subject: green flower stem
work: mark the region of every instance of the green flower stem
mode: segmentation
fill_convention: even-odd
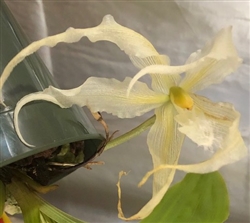
[[[105,150],[105,151],[123,143],[137,136],[154,124],[156,118],[154,114],[153,116],[148,119],[141,124],[130,131],[112,140],[106,145]]]

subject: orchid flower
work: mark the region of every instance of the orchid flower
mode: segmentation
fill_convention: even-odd
[[[129,218],[125,218],[120,210],[120,217],[127,220],[142,219],[149,215],[162,198],[168,189],[173,179],[176,168],[187,172],[204,173],[215,171],[225,165],[238,161],[248,153],[238,128],[240,115],[229,103],[213,103],[208,99],[193,93],[209,86],[220,82],[240,65],[241,61],[232,42],[231,27],[221,30],[211,42],[207,43],[203,49],[191,54],[184,66],[170,66],[169,58],[158,53],[150,42],[139,34],[115,22],[112,16],[108,15],[104,17],[103,21],[99,26],[87,29],[69,29],[64,33],[49,37],[33,43],[18,54],[6,67],[0,80],[0,89],[14,67],[26,57],[36,51],[42,46],[54,46],[59,42],[74,42],[79,41],[81,37],[86,36],[93,42],[103,40],[109,41],[114,43],[129,56],[134,65],[141,69],[133,79],[127,77],[121,82],[115,79],[99,78],[93,77],[89,78],[79,87],[69,90],[62,90],[51,86],[43,91],[27,95],[18,102],[14,114],[15,128],[21,140],[27,145],[32,146],[24,140],[18,127],[18,115],[21,108],[26,104],[35,100],[46,100],[56,104],[63,108],[71,107],[74,103],[80,106],[87,106],[92,112],[103,111],[110,113],[120,118],[133,118],[144,114],[149,111],[154,110],[156,119],[148,134],[147,141],[154,165],[153,197],[138,213]],[[185,135],[193,141],[206,149],[214,150],[213,157],[201,163],[188,165],[178,165],[178,160]],[[151,88],[137,79],[147,74],[151,75],[152,81]],[[186,73],[182,79],[180,73]],[[144,180],[151,174],[149,173]]]

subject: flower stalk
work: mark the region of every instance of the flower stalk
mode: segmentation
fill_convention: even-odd
[[[152,116],[141,124],[131,130],[120,136],[110,141],[106,146],[104,151],[106,151],[119,145],[139,135],[153,125],[155,121],[155,115]]]

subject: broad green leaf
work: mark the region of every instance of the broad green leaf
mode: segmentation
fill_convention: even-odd
[[[5,201],[6,197],[5,190],[5,186],[1,180],[0,181],[0,219],[2,215],[4,210]]]
[[[187,174],[183,180],[170,188],[161,201],[149,216],[141,221],[141,223],[150,223],[154,222],[161,223],[159,222],[165,223],[178,222],[193,223],[197,222],[202,223],[215,223],[224,222],[228,218],[229,212],[229,199],[227,190],[226,185],[222,177],[218,171],[206,174]]]

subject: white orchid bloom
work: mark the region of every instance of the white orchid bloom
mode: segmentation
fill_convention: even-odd
[[[93,42],[101,40],[111,41],[125,51],[136,66],[143,69],[132,79],[127,77],[122,83],[115,79],[99,78],[91,77],[79,87],[69,90],[61,90],[51,86],[42,92],[34,93],[26,96],[17,103],[14,120],[17,133],[22,141],[29,145],[22,137],[18,127],[18,114],[21,108],[29,102],[36,100],[45,100],[53,102],[63,108],[67,108],[75,104],[89,107],[92,112],[104,111],[122,118],[131,118],[142,115],[151,110],[155,110],[156,120],[151,128],[147,138],[149,149],[152,156],[154,168],[153,197],[138,213],[129,218],[125,218],[120,210],[120,217],[127,220],[142,219],[149,215],[162,198],[168,189],[173,179],[176,168],[187,172],[204,173],[215,171],[225,165],[238,161],[248,153],[238,129],[240,115],[229,103],[213,103],[208,99],[194,94],[195,91],[203,89],[209,85],[221,82],[225,76],[234,71],[240,65],[241,60],[238,56],[232,41],[231,27],[221,30],[214,39],[203,48],[190,56],[185,65],[181,66],[170,66],[168,57],[159,54],[148,40],[139,34],[116,23],[111,16],[106,16],[99,26],[87,29],[70,29],[63,33],[33,43],[17,55],[9,64],[4,71],[1,88],[14,66],[26,57],[44,45],[52,47],[59,42],[77,42],[81,37],[86,36]],[[181,149],[185,135],[195,142],[199,146],[215,150],[214,155],[208,160],[201,163],[189,165],[177,165]],[[152,80],[151,89],[144,83],[138,81],[139,77],[150,73]],[[181,78],[180,74],[185,72],[185,77]]]

